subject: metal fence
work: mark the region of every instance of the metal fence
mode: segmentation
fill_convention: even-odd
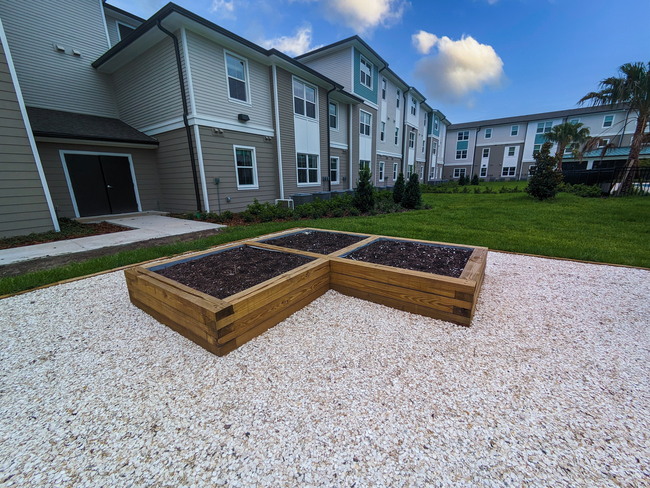
[[[587,170],[563,171],[563,179],[565,183],[575,184],[598,185],[604,194],[619,195],[628,195],[632,194],[645,195],[650,195],[650,167],[644,167],[631,170],[624,168],[607,168]]]

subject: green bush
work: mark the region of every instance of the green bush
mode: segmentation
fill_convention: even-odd
[[[464,186],[462,191],[460,192],[462,193],[466,193],[464,194],[470,193],[470,191],[468,187],[466,186]]]
[[[476,186],[480,185],[479,184],[479,178],[477,174],[474,174],[474,175],[471,181],[471,185]]]
[[[531,177],[525,191],[533,197],[541,201],[555,197],[558,192],[560,184],[562,180],[562,174],[556,171],[557,159],[549,153],[552,145],[549,141],[543,144],[539,153],[534,155],[537,164],[530,170]]]
[[[478,188],[474,188],[474,194],[480,194],[481,192],[480,188],[476,187]]]
[[[256,217],[253,213],[248,210],[244,211],[240,215],[244,221],[248,223],[255,222],[256,218]]]
[[[332,217],[337,218],[343,217],[345,215],[345,211],[343,209],[339,208],[335,208],[332,212]]]
[[[494,193],[495,193],[492,189],[492,188],[488,186],[486,187],[485,188],[483,193],[487,194]]]
[[[602,196],[601,188],[597,185],[591,185],[580,184],[572,185],[569,183],[567,183],[560,188],[560,191],[562,191],[573,194],[580,197],[587,198],[597,198]]]
[[[417,209],[421,208],[422,202],[419,180],[417,173],[413,172],[410,176],[408,182],[406,186],[404,197],[402,203],[403,206],[408,209]]]
[[[393,193],[393,199],[395,203],[400,204],[404,196],[405,188],[405,181],[403,173],[400,172],[394,186]]]
[[[461,174],[458,181],[458,185],[460,186],[464,186],[466,184],[465,180],[465,176],[462,174]]]
[[[360,171],[357,186],[355,190],[354,195],[353,205],[362,212],[367,212],[375,208],[375,193],[373,184],[371,180],[371,174],[369,168],[364,168]]]
[[[349,216],[358,216],[362,213],[355,207],[351,207],[348,212]]]
[[[228,221],[233,219],[234,217],[234,213],[228,210],[226,210],[220,214],[220,218],[222,222]]]

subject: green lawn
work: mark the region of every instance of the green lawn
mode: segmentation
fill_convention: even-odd
[[[205,249],[211,246],[298,226],[304,226],[441,241],[445,242],[485,246],[493,249],[611,263],[650,267],[650,197],[633,197],[598,199],[586,199],[563,193],[553,201],[538,202],[524,193],[508,194],[470,194],[425,194],[422,199],[433,207],[429,210],[364,217],[283,222],[230,228],[218,235],[192,242],[125,252],[47,271],[36,272],[13,278],[0,279],[0,295],[11,293],[70,278],[191,250]],[[505,183],[492,183],[497,190]],[[525,182],[517,182],[522,189]]]

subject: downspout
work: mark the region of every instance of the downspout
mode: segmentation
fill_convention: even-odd
[[[330,140],[331,136],[330,134],[329,117],[330,95],[334,90],[335,92],[336,86],[327,92],[327,153],[328,158],[327,165],[328,169],[329,167],[328,174],[328,191],[331,191],[331,153]],[[336,170],[340,172],[340,164],[338,169]],[[337,113],[337,117],[341,116]]]
[[[157,25],[159,29],[173,40],[176,59],[183,107],[183,121],[186,131],[191,164],[194,187],[196,200],[197,212],[202,212],[200,196],[193,145],[191,130],[188,120],[188,110],[182,69],[182,65],[178,40],[176,36],[171,32],[163,27],[159,18]]]
[[[352,183],[352,158],[353,153],[352,149],[353,149],[352,143],[353,137],[353,129],[352,125],[353,121],[352,110],[353,105],[348,103],[349,123],[348,125],[349,127],[348,156],[348,169],[349,177],[348,175],[349,186],[349,190],[353,190]]]
[[[282,160],[280,127],[279,114],[279,108],[277,84],[277,72],[275,62],[272,66],[274,93],[274,101],[275,123],[276,141],[278,164],[279,185],[280,193],[280,199],[284,200],[283,166]]]

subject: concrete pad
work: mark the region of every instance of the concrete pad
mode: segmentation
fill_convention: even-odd
[[[157,238],[181,235],[196,232],[227,227],[223,225],[179,219],[158,215],[132,215],[125,216],[111,216],[100,220],[132,228],[131,230],[115,233],[72,239],[2,250],[0,250],[0,266],[35,259],[51,256],[55,256],[144,241]]]

